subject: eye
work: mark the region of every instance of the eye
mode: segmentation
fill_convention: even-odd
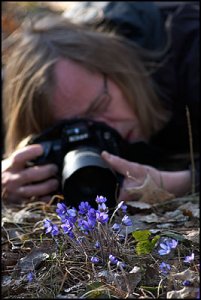
[[[89,116],[88,117],[96,115],[98,112],[98,114],[106,112],[111,101],[111,96],[106,92],[104,92],[104,93],[95,99],[92,103],[89,108],[86,112],[85,115]]]

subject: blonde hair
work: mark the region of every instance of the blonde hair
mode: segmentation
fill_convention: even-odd
[[[41,132],[44,129],[52,124],[51,109],[51,97],[54,86],[53,69],[57,60],[61,58],[66,58],[78,62],[88,69],[105,74],[119,86],[128,102],[139,118],[142,128],[147,137],[149,137],[163,126],[169,118],[169,113],[164,109],[155,92],[150,77],[149,73],[141,61],[136,47],[127,43],[125,39],[117,36],[113,33],[102,32],[87,28],[82,25],[74,24],[64,17],[56,15],[51,15],[43,18],[38,18],[29,20],[29,24],[25,23],[21,30],[18,33],[12,53],[8,58],[5,67],[3,99],[3,112],[5,131],[5,148],[7,154],[11,153],[16,147],[18,143],[29,135]]]

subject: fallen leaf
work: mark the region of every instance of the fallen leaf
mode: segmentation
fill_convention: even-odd
[[[50,252],[48,248],[46,251],[42,248],[34,248],[29,254],[19,260],[13,272],[13,278],[16,278],[17,275],[17,277],[21,274],[25,274],[30,271],[33,271],[38,268],[41,263],[49,257],[49,254],[46,252]]]
[[[189,201],[190,202],[185,203],[177,208],[183,212],[183,214],[188,215],[191,217],[199,218],[200,214],[200,209],[198,203],[193,204],[193,203]]]
[[[177,291],[173,291],[167,292],[167,299],[196,299],[196,298],[198,299],[199,288],[188,287],[184,287],[183,289]]]
[[[150,213],[152,214],[147,215],[143,217],[142,217],[141,221],[143,221],[149,223],[160,223],[160,217],[159,217],[154,213]]]
[[[194,243],[195,243],[199,244],[200,242],[200,231],[199,229],[197,230],[193,230],[189,233],[186,235],[184,235],[184,237]]]
[[[140,201],[141,202],[137,201],[127,201],[126,204],[127,205],[132,207],[142,209],[140,210],[146,209],[150,209],[152,206],[150,204]]]
[[[183,271],[183,272],[172,274],[171,277],[176,280],[188,280],[193,282],[194,283],[199,282],[199,278],[197,272],[193,271],[189,268]]]

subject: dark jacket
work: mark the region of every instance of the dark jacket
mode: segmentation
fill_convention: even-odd
[[[198,192],[199,186],[199,156],[200,146],[199,142],[200,132],[200,126],[199,122],[200,112],[200,100],[199,85],[200,75],[199,70],[200,66],[199,57],[199,2],[118,2],[82,2],[72,11],[67,12],[67,17],[73,18],[77,17],[77,22],[81,21],[91,25],[99,26],[105,24],[111,28],[115,28],[118,33],[135,42],[143,48],[153,51],[160,51],[161,55],[158,57],[157,62],[162,62],[161,66],[157,69],[152,78],[156,86],[156,91],[164,105],[172,111],[172,117],[170,121],[162,130],[152,137],[148,145],[144,144],[136,145],[133,151],[135,160],[157,166],[167,170],[170,169],[179,170],[188,168],[192,169],[192,161],[190,157],[190,148],[189,127],[187,119],[187,107],[189,111],[195,164],[196,168],[196,189]],[[86,9],[82,15],[83,6]]]

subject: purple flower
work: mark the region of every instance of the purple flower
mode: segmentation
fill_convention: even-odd
[[[163,249],[161,249],[157,252],[161,255],[166,255],[170,253],[172,251],[170,250],[176,248],[177,244],[178,246],[178,241],[177,241],[173,239],[167,239],[162,243],[160,243],[160,247]]]
[[[27,279],[30,283],[34,278],[34,276],[33,272],[30,271],[27,275]]]
[[[112,227],[112,230],[116,232],[120,230],[120,224],[116,223],[114,223]]]
[[[67,221],[61,225],[62,228],[64,232],[64,234],[68,234],[71,238],[74,238],[74,235],[72,231],[73,229],[73,225],[69,220],[65,220]]]
[[[178,243],[178,241],[173,239],[172,238],[169,242],[170,248],[174,249],[175,248],[177,247]]]
[[[171,268],[170,265],[164,262],[162,262],[159,266],[160,269],[163,274],[168,274]]]
[[[95,220],[96,218],[96,210],[94,208],[90,208],[87,213],[88,218],[93,219]]]
[[[97,211],[96,214],[96,220],[102,224],[107,223],[109,219],[109,217],[107,213],[103,212],[101,212]]]
[[[122,219],[122,223],[126,226],[132,226],[132,223],[131,218],[130,220],[126,214]]]
[[[99,262],[99,258],[94,256],[91,257],[91,262],[94,263],[98,263]]]
[[[44,228],[46,228],[45,234],[50,233],[53,235],[51,236],[54,236],[59,234],[59,230],[57,225],[52,223],[49,219],[45,219],[44,224]]]
[[[75,223],[77,219],[77,211],[74,207],[72,208],[67,210],[66,217],[67,221],[68,219],[70,223],[75,224]]]
[[[57,203],[57,207],[56,211],[58,215],[61,219],[63,221],[65,221],[66,217],[67,210],[67,206],[63,203]]]
[[[91,208],[90,204],[86,201],[87,202],[81,202],[78,208],[79,208],[79,214],[86,215],[84,214],[88,214],[87,213]]]
[[[125,201],[121,201],[117,206],[117,210],[121,208],[122,212],[125,213],[126,213],[127,207],[126,203],[125,205],[124,202]]]
[[[52,233],[51,231],[52,236],[58,235],[59,234],[59,230],[57,225],[53,224],[52,227]]]
[[[170,245],[166,243],[160,243],[160,247],[163,249],[161,249],[157,252],[161,255],[166,255],[170,253],[171,249]]]
[[[87,233],[93,229],[94,229],[96,222],[96,220],[88,218],[86,219],[88,220],[83,219],[79,219],[78,224],[79,227],[81,231],[85,232],[86,233]]]
[[[125,268],[126,266],[127,265],[123,262],[119,261],[117,263],[117,267],[121,268]]]
[[[102,203],[98,204],[98,210],[101,211],[106,211],[104,212],[108,211],[108,207],[104,204],[106,203]]]
[[[126,213],[127,207],[127,205],[123,204],[121,207],[123,213]]]
[[[49,219],[45,219],[44,222],[44,228],[46,228],[46,231],[44,232],[48,233],[51,232],[52,228],[52,224],[50,220]]]
[[[191,286],[192,283],[188,280],[184,280],[183,283],[184,286]]]
[[[184,262],[189,263],[191,263],[194,259],[194,254],[193,252],[190,256],[186,256],[184,260]]]
[[[110,253],[109,258],[110,262],[113,264],[117,264],[118,263],[118,259],[114,256],[111,254]]]
[[[107,201],[107,198],[106,198],[102,196],[97,196],[95,201],[99,204],[103,203]]]
[[[67,214],[68,216],[74,218],[72,217],[76,217],[77,213],[77,210],[74,208],[69,209],[67,210]]]
[[[100,248],[100,242],[98,241],[97,240],[94,246],[97,250],[98,249]]]

